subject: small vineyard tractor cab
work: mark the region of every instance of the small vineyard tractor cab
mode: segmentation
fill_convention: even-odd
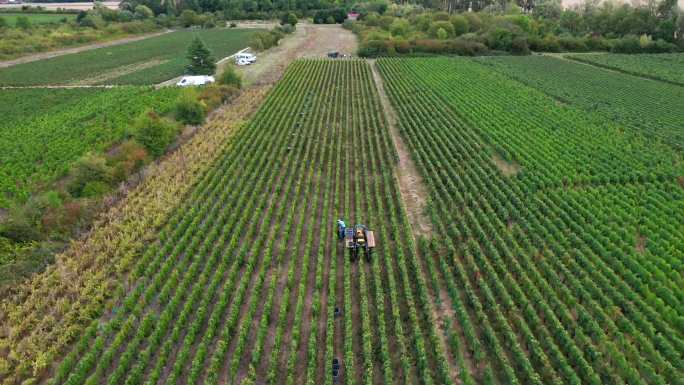
[[[365,225],[359,224],[356,225],[352,228],[347,228],[341,218],[338,222],[338,235],[339,239],[344,240],[345,247],[350,250],[350,260],[353,262],[358,260],[360,252],[363,251],[367,261],[370,261],[372,251],[376,245],[373,231],[369,230]]]

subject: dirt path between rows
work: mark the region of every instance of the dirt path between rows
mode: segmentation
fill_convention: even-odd
[[[173,32],[172,30],[166,30],[162,32],[129,37],[110,41],[57,50],[40,53],[6,61],[0,61],[0,68],[4,68],[36,61],[48,59],[69,54],[72,54],[95,49],[109,47],[139,41]]]
[[[428,193],[421,176],[417,169],[401,136],[398,129],[397,116],[385,91],[381,76],[378,71],[374,61],[370,61],[374,81],[380,97],[380,101],[386,116],[392,139],[398,154],[399,162],[395,172],[399,183],[400,191],[414,235],[419,236],[430,237],[433,230],[431,222],[424,212]]]
[[[294,33],[288,36],[277,46],[262,52],[257,53],[257,62],[253,65],[237,68],[238,72],[242,75],[244,84],[248,86],[255,84],[273,84],[278,81],[291,61],[300,58],[324,57],[330,51],[336,51],[348,55],[356,55],[357,40],[354,34],[338,25],[318,25],[307,23],[299,23]],[[241,29],[244,24],[240,24]]]

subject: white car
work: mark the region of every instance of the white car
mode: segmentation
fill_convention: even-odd
[[[180,87],[193,86],[200,86],[216,82],[214,76],[184,76],[176,85]]]
[[[235,60],[236,64],[241,65],[246,65],[251,64],[256,62],[257,58],[256,56],[250,53],[240,53],[235,55]],[[247,63],[245,64],[239,64],[241,63]]]

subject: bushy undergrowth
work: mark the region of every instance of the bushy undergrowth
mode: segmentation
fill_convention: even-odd
[[[355,32],[360,38],[359,56],[366,57],[425,54],[479,55],[502,52],[521,55],[528,54],[532,51],[545,52],[574,52],[605,51],[619,53],[652,53],[675,52],[684,47],[684,40],[672,31],[668,34],[653,26],[648,32],[643,29],[627,27],[615,31],[611,30],[599,31],[594,29],[600,27],[577,27],[563,18],[556,19],[536,13],[522,13],[515,7],[503,10],[483,12],[465,12],[461,14],[449,14],[445,12],[425,12],[414,7],[394,5],[380,13],[359,7],[360,16],[357,22],[346,20],[342,26]]]

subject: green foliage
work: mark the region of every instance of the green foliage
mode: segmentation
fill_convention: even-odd
[[[232,65],[226,65],[220,75],[217,77],[216,82],[221,85],[232,86],[239,89],[242,85],[242,80],[241,76],[237,73]]]
[[[152,110],[144,113],[135,121],[132,134],[134,139],[139,143],[144,146],[151,155],[155,157],[161,156],[174,139],[178,131],[177,125],[173,122],[160,116]],[[179,104],[184,103],[189,98],[185,96],[177,102],[175,108],[178,115]],[[193,117],[192,106],[190,112],[183,109],[187,106],[181,106],[182,113],[186,113]]]
[[[16,24],[15,24],[17,28],[25,29],[29,29],[33,26],[32,25],[28,17],[24,16],[20,16],[16,18]]]
[[[314,13],[313,20],[315,24],[326,24],[343,23],[347,16],[346,10],[343,8],[332,8],[328,9],[319,10]]]
[[[202,88],[199,95],[199,100],[205,104],[208,110],[212,110],[231,100],[240,93],[240,90],[234,86],[226,85],[222,85],[210,85]]]
[[[459,36],[469,32],[470,26],[469,22],[467,18],[461,15],[453,15],[449,20],[453,27],[454,31],[454,36]]]
[[[141,4],[141,5],[136,6],[134,10],[134,18],[144,20],[144,19],[148,19],[154,17],[154,13],[153,12],[150,8],[146,6]]]
[[[111,77],[98,83],[105,84],[156,84],[181,75],[189,61],[185,58],[187,48],[196,36],[200,37],[207,47],[216,55],[223,57],[227,56],[246,46],[250,36],[260,30],[252,29],[212,29],[196,31],[178,31],[143,40],[111,47],[86,51],[0,69],[0,85],[72,84],[99,76],[104,73],[112,73]],[[127,65],[134,71],[121,75],[116,75],[116,70]],[[148,67],[136,70],[142,63]]]
[[[95,194],[104,188],[105,190],[108,189],[108,185],[112,180],[112,168],[108,165],[105,156],[91,154],[87,154],[76,162],[73,166],[69,174],[69,181],[67,189],[72,196],[77,197],[82,197],[93,196],[87,194]],[[86,191],[86,186],[89,189]]]
[[[202,123],[206,117],[207,109],[206,105],[199,100],[197,92],[193,89],[184,89],[174,107],[175,118],[180,122],[187,124],[198,125]]]
[[[648,77],[678,84],[684,85],[684,58],[684,54],[680,53],[674,53],[672,54],[663,54],[617,55],[593,54],[573,55],[569,57],[575,60],[589,63],[639,76]]]
[[[407,37],[410,30],[410,25],[408,20],[403,19],[399,18],[395,18],[389,28],[389,30],[393,37]]]
[[[443,40],[447,38],[448,37],[448,33],[446,32],[444,28],[438,28],[436,32],[436,37],[441,40]]]
[[[213,75],[216,68],[215,58],[213,57],[211,52],[202,41],[198,35],[191,43],[188,48],[186,56],[189,62],[188,66],[186,68],[186,73],[192,75]]]
[[[83,89],[29,89],[3,90],[0,94],[0,115],[4,117],[0,124],[0,174],[0,207],[7,207],[11,201],[24,202],[36,188],[51,183],[68,172],[72,163],[87,152],[102,153],[123,139],[132,121],[148,107],[153,106],[161,111],[169,111],[179,91],[173,87],[159,90],[126,88],[104,89]]]
[[[294,26],[297,24],[298,20],[297,15],[292,12],[287,12],[282,15],[280,22],[281,25],[285,25],[288,24],[292,26]]]
[[[621,125],[623,129],[642,134],[647,137],[667,144],[675,148],[684,148],[684,133],[681,129],[681,123],[684,119],[684,110],[680,107],[682,99],[678,96],[682,92],[680,86],[644,79],[629,75],[597,69],[588,65],[550,57],[531,56],[521,57],[493,58],[482,62],[493,66],[496,70],[533,86],[567,103],[571,103]],[[603,56],[615,56],[625,61],[638,61],[640,56],[624,56],[605,54]],[[665,63],[659,66],[676,66],[677,61],[668,63],[664,57]],[[581,83],[576,81],[583,78]],[[673,55],[676,61],[678,56]]]
[[[250,48],[258,51],[265,50],[274,46],[276,46],[285,33],[278,27],[270,31],[262,31],[254,33],[250,38],[249,43]]]

